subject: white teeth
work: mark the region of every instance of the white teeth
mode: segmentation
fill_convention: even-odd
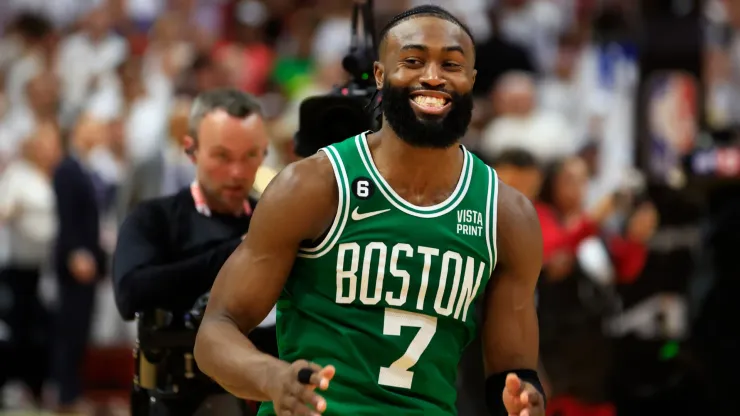
[[[423,106],[432,107],[441,107],[445,105],[445,100],[441,98],[421,95],[416,95],[413,99],[416,103]]]

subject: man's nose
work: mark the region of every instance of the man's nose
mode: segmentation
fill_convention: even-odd
[[[232,178],[241,179],[248,177],[248,169],[243,163],[239,162],[232,162],[229,167],[229,173]]]
[[[422,86],[433,89],[438,89],[446,85],[446,81],[441,75],[441,71],[438,65],[434,64],[431,64],[426,67],[420,80]]]

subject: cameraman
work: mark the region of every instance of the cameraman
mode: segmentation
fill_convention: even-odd
[[[213,393],[225,394],[206,379],[193,380],[192,345],[158,346],[149,345],[142,334],[144,325],[164,330],[176,328],[182,333],[192,329],[193,341],[196,328],[188,327],[183,321],[197,300],[209,290],[221,266],[240,243],[247,230],[256,200],[249,198],[257,172],[264,159],[268,143],[267,135],[259,104],[251,95],[232,89],[206,91],[195,99],[189,118],[189,134],[184,140],[186,152],[196,167],[196,180],[190,186],[171,196],[145,201],[135,208],[122,224],[113,263],[113,275],[116,304],[124,320],[132,320],[138,313],[139,339],[137,358],[144,364],[138,364],[132,410],[135,416],[138,401],[144,396],[164,404],[166,414],[193,415]],[[258,329],[250,335],[258,347],[269,353],[276,353],[274,323],[270,327]],[[209,403],[210,411],[227,416],[234,413]],[[148,414],[146,403],[138,414]],[[161,394],[162,390],[171,393],[165,400]]]

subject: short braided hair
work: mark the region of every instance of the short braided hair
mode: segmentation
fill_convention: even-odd
[[[475,44],[474,38],[469,28],[451,13],[443,8],[435,5],[422,5],[410,9],[395,16],[381,29],[378,39],[379,39],[378,45],[382,45],[389,31],[397,25],[405,21],[416,17],[429,16],[434,17],[454,23],[458,26],[470,37],[471,41]]]

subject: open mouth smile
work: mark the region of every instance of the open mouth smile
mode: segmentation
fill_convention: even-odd
[[[421,90],[411,93],[410,98],[413,107],[415,107],[417,111],[427,114],[436,115],[440,115],[445,113],[449,110],[451,103],[451,96],[448,94],[443,92],[426,90]]]

